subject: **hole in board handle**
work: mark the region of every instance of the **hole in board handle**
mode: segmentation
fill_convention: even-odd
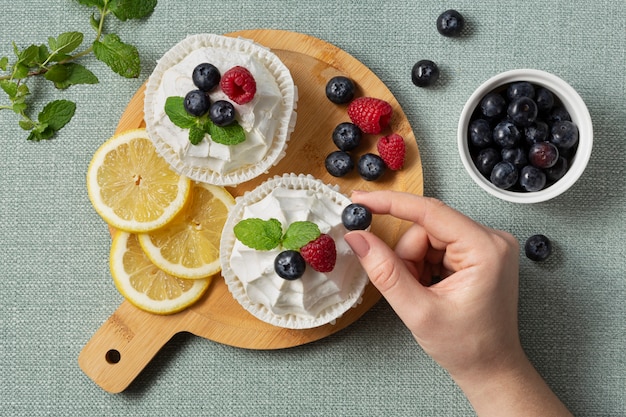
[[[107,351],[105,355],[105,359],[107,363],[112,364],[118,364],[121,359],[121,355],[119,351],[115,349],[110,349],[112,350]]]

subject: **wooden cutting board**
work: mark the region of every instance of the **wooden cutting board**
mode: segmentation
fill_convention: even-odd
[[[267,179],[284,173],[311,174],[329,184],[337,184],[348,197],[352,190],[394,189],[422,195],[423,191],[422,165],[414,134],[399,104],[385,85],[372,71],[346,52],[317,38],[297,33],[275,30],[247,30],[228,34],[230,36],[250,39],[271,49],[290,69],[299,93],[296,128],[291,137],[285,158],[266,175],[228,190],[236,197],[252,189]],[[116,393],[125,389],[173,335],[185,331],[223,344],[250,349],[280,349],[304,344],[323,338],[344,328],[357,320],[380,299],[380,294],[371,284],[367,286],[362,303],[347,312],[333,324],[305,330],[295,330],[276,327],[259,320],[244,310],[230,294],[222,276],[217,276],[202,299],[190,308],[174,315],[163,316],[144,312],[125,300],[84,346],[78,358],[79,367],[96,383],[108,392]],[[359,85],[357,95],[376,97],[387,101],[392,105],[394,113],[389,130],[384,133],[396,132],[405,138],[407,149],[405,169],[395,172],[388,171],[383,178],[374,182],[363,181],[355,171],[342,179],[329,176],[324,167],[324,160],[327,154],[336,149],[330,137],[334,128],[340,122],[349,121],[345,105],[332,104],[325,96],[325,85],[334,75],[347,75]],[[145,126],[143,119],[144,85],[135,94],[121,118],[116,132]],[[388,216],[376,216],[371,230],[393,247],[405,223]],[[376,151],[376,140],[382,135],[366,135],[358,150],[359,154]]]

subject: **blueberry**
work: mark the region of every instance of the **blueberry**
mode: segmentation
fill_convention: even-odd
[[[545,261],[551,254],[552,250],[552,246],[551,242],[549,238],[542,234],[538,234],[530,237],[526,240],[525,245],[525,253],[528,258],[533,261]]]
[[[507,113],[510,118],[516,125],[525,127],[531,125],[536,119],[538,112],[537,106],[534,100],[528,97],[520,97],[511,101],[507,109]]]
[[[470,143],[474,146],[478,148],[484,148],[492,144],[493,140],[492,133],[490,125],[488,121],[484,119],[476,119],[470,123],[469,130],[469,135]]]
[[[502,116],[504,114],[506,107],[506,101],[504,97],[499,93],[491,92],[486,95],[481,101],[479,105],[481,110],[482,114],[489,119]]]
[[[349,230],[364,230],[368,228],[371,224],[372,220],[372,214],[370,210],[366,207],[360,204],[356,203],[352,203],[345,207],[342,213],[342,221],[345,228]]]
[[[419,60],[412,68],[411,75],[413,84],[419,87],[427,87],[432,85],[436,82],[439,77],[439,69],[436,63],[430,60]]]
[[[285,250],[277,255],[274,261],[274,268],[276,273],[282,278],[288,280],[294,280],[300,278],[304,274],[306,267],[306,262],[299,252],[292,250]]]
[[[534,144],[530,147],[528,155],[529,162],[536,167],[544,169],[549,168],[556,164],[558,160],[559,156],[559,152],[556,146],[549,142],[542,142]]]
[[[525,97],[534,98],[535,94],[535,90],[534,86],[530,82],[524,81],[520,81],[518,82],[514,82],[508,85],[507,90],[507,96],[510,102],[520,97]]]
[[[209,99],[204,91],[198,90],[193,90],[186,94],[184,101],[184,107],[187,112],[191,115],[199,117],[205,114],[209,109],[210,104]]]
[[[235,119],[235,109],[232,103],[228,101],[224,100],[218,100],[211,105],[209,109],[209,116],[212,122],[216,125],[221,127],[229,125],[233,123]]]
[[[327,156],[325,160],[325,166],[328,173],[335,177],[342,177],[346,175],[354,169],[354,164],[351,157],[347,152],[343,151],[334,151]]]
[[[571,116],[565,107],[561,106],[557,106],[552,109],[547,118],[546,122],[551,125],[559,121],[571,121]]]
[[[545,114],[549,112],[552,108],[555,102],[553,93],[549,90],[543,87],[537,89],[535,99],[539,112]]]
[[[578,141],[579,136],[577,126],[570,121],[563,120],[554,123],[551,130],[551,137],[550,141],[556,145],[559,150],[564,150],[569,149],[576,145]]]
[[[355,87],[354,82],[350,79],[344,76],[335,76],[327,82],[325,91],[328,99],[332,102],[338,104],[344,104],[349,102],[353,99],[355,92]]]
[[[522,188],[526,191],[530,192],[534,192],[542,190],[545,186],[547,181],[546,174],[541,170],[531,165],[527,165],[522,168],[520,172],[519,179],[519,183]]]
[[[508,189],[512,187],[517,182],[518,178],[518,172],[513,164],[507,161],[501,161],[495,165],[491,173],[490,177],[490,181],[497,187],[503,189]]]
[[[381,177],[384,174],[386,166],[384,162],[381,157],[375,154],[370,153],[366,153],[360,157],[357,165],[359,174],[364,180],[369,181],[374,181]]]
[[[497,124],[493,130],[493,139],[496,144],[503,148],[508,147],[512,147],[516,146],[519,142],[521,138],[521,133],[517,126],[512,122],[508,120],[504,120]]]
[[[192,73],[192,78],[193,82],[201,91],[208,92],[215,88],[219,84],[221,77],[219,70],[213,65],[209,63],[201,63],[195,67]]]
[[[536,120],[534,123],[524,129],[524,135],[526,144],[530,146],[535,143],[547,141],[549,138],[549,133],[550,129],[546,123],[540,120]]]
[[[465,23],[464,17],[457,11],[452,9],[444,12],[438,16],[436,23],[437,29],[440,34],[447,37],[455,37],[460,35]]]
[[[475,165],[481,174],[488,178],[496,164],[501,161],[501,153],[494,148],[487,148],[480,151],[476,157],[474,161]]]
[[[503,148],[501,151],[502,160],[510,162],[519,170],[520,169],[528,164],[527,152],[523,148],[519,147],[515,147],[513,148]]]
[[[337,125],[334,130],[332,134],[332,139],[334,143],[340,150],[344,151],[348,151],[354,149],[359,145],[362,138],[362,132],[360,128],[354,124],[349,122],[344,122]]]
[[[544,169],[546,175],[548,180],[554,182],[558,180],[564,176],[568,169],[569,165],[568,161],[565,157],[560,156],[555,164],[551,167]]]

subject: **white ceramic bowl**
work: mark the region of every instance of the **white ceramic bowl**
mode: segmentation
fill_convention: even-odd
[[[593,139],[593,131],[591,118],[585,103],[577,92],[566,82],[553,74],[543,71],[531,69],[517,69],[498,74],[480,85],[470,97],[462,110],[458,126],[458,148],[463,165],[471,177],[479,186],[492,195],[504,200],[517,203],[534,203],[546,201],[560,195],[571,187],[582,174],[586,167],[591,154]],[[470,154],[470,148],[468,140],[468,127],[473,113],[483,97],[488,93],[502,86],[517,81],[527,81],[535,85],[547,88],[558,98],[570,114],[572,121],[577,125],[579,132],[579,141],[575,155],[571,161],[567,173],[560,179],[551,185],[539,191],[533,192],[516,191],[500,189],[494,185],[478,171]]]

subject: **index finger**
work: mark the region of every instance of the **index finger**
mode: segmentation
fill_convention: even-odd
[[[388,214],[403,220],[413,222],[423,227],[430,236],[446,244],[456,241],[459,236],[477,232],[484,233],[485,227],[436,199],[398,191],[383,190],[379,191],[366,192],[356,191],[352,193],[351,200],[355,203],[363,204],[376,214]]]

